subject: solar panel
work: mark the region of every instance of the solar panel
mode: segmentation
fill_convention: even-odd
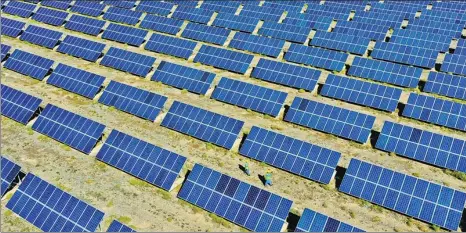
[[[459,39],[457,43],[457,45],[454,51],[455,55],[456,54],[466,55],[466,39]]]
[[[311,30],[310,28],[285,24],[278,23],[265,21],[261,27],[258,32],[259,35],[268,36],[293,42],[302,43],[306,41]]]
[[[48,24],[55,26],[60,26],[64,23],[66,18],[68,17],[68,13],[63,11],[55,10],[43,7],[40,7],[37,11],[32,17],[34,20]]]
[[[25,25],[25,23],[7,18],[2,17],[1,20],[2,26],[1,35],[4,35],[12,37],[18,37]]]
[[[388,62],[365,58],[359,57],[355,57],[351,66],[348,71],[348,75],[359,77],[382,82],[404,87],[415,88],[418,84],[423,71],[421,68],[409,66]]]
[[[167,99],[167,97],[151,92],[124,84],[119,82],[111,81],[105,89],[102,95],[99,99],[99,103],[101,103],[109,106],[113,106],[120,110],[124,111],[142,118],[147,120],[154,121],[160,112],[164,105]]]
[[[66,65],[60,63],[53,71],[49,78],[47,79],[47,83],[64,89],[83,96],[88,98],[93,99],[100,89],[105,79],[105,77]]]
[[[81,16],[73,14],[69,20],[65,25],[65,28],[71,30],[85,33],[91,35],[97,36],[102,31],[104,24],[105,26],[105,21]]]
[[[217,27],[213,27],[199,24],[192,23],[188,23],[186,27],[183,31],[182,36],[186,38],[189,38],[194,40],[206,42],[219,45],[223,45],[226,41],[231,31],[227,29]]]
[[[142,21],[140,25],[141,28],[144,28],[153,30],[159,32],[175,35],[179,32],[182,25],[183,25],[183,21],[175,19],[162,17],[158,16],[152,15],[147,14]],[[146,2],[153,2],[151,1],[143,1]]]
[[[434,165],[440,167],[462,172],[466,172],[466,157],[464,147],[465,141],[451,137],[408,126],[386,121],[381,132],[376,144],[376,148],[386,151],[392,152],[419,161]]]
[[[10,1],[2,10],[3,13],[8,13],[6,14],[15,15],[24,18],[29,18],[33,13],[36,7],[36,5],[18,1]]]
[[[421,19],[427,19],[433,21],[439,21],[448,22],[454,24],[464,25],[466,22],[466,16],[462,13],[449,11],[433,10],[424,10],[421,14]]]
[[[454,74],[466,75],[466,65],[465,63],[466,59],[466,55],[455,54],[451,54],[447,53],[444,60],[442,65],[441,66],[440,70],[446,72],[450,72]]]
[[[293,202],[263,189],[256,187],[224,174],[223,174],[199,164],[195,164],[185,183],[184,183],[177,197],[215,214],[247,229],[252,231],[263,232],[277,232],[281,231],[285,222]]]
[[[48,136],[84,153],[89,154],[100,138],[102,136],[105,126],[99,123],[66,110],[50,104],[48,104],[33,124],[32,129],[38,132]]]
[[[143,42],[144,44],[145,38],[148,33],[148,31],[141,29],[135,28],[130,26],[126,26],[113,23],[110,23],[102,35],[102,38],[111,40],[131,45],[136,46],[140,46]]]
[[[346,21],[339,21],[336,25],[332,32],[344,34],[354,36],[358,36],[363,38],[367,38],[372,40],[376,40],[383,41],[390,27],[381,25],[364,23],[360,22]]]
[[[16,48],[14,51],[4,64],[4,67],[14,71],[31,77],[36,79],[41,80],[45,77],[51,68],[54,62],[53,60],[48,59],[26,52],[22,51]]]
[[[168,85],[173,86],[177,88],[184,89],[199,94],[205,95],[210,87],[215,78],[215,74],[213,73],[203,71],[188,67],[183,66],[168,62],[162,61],[155,72],[151,79],[153,81],[161,82]]]
[[[345,63],[348,57],[348,54],[330,50],[306,46],[292,43],[288,50],[285,54],[284,59],[288,61],[303,64],[335,71],[341,71],[345,68]]]
[[[162,121],[161,126],[163,126],[214,144],[223,147],[227,149],[231,149],[240,132],[244,122],[228,117],[193,106],[176,101],[175,101]]]
[[[261,19],[250,17],[244,16],[240,16],[232,14],[220,12],[215,18],[215,19],[212,24],[212,26],[214,26],[226,28],[244,32],[252,33],[255,29],[260,20]]]
[[[435,65],[436,59],[439,52],[431,49],[414,47],[406,45],[397,44],[384,42],[377,42],[375,47],[371,54],[372,58],[378,59],[396,62],[405,64],[417,66],[425,68],[433,68]]]
[[[427,122],[428,122],[447,127],[464,131],[466,131],[466,105],[459,103],[451,101],[433,97],[425,95],[421,95],[414,93],[410,93],[408,101],[403,111],[403,116],[412,118]]]
[[[28,173],[15,193],[5,206],[21,217],[40,229],[45,232],[81,232],[83,231],[94,232],[102,220],[104,215],[103,212],[84,202],[31,173]]]
[[[340,21],[344,21],[348,20],[349,17],[352,9],[325,5],[319,5],[315,4],[311,6],[313,7],[308,7],[305,12],[306,14],[324,16],[331,17],[336,20]]]
[[[72,2],[72,0],[63,0],[57,1],[51,0],[41,1],[41,5],[50,7],[63,10],[67,10],[70,6]]]
[[[105,47],[105,44],[81,38],[68,35],[60,44],[56,51],[63,53],[86,60],[94,62],[101,56]]]
[[[230,42],[228,46],[234,48],[260,54],[272,57],[278,57],[285,43],[285,41],[272,38],[263,37],[254,35],[248,33],[236,32],[233,38]]]
[[[21,167],[4,156],[0,156],[1,160],[1,194],[2,198],[3,196],[13,182],[16,177],[19,173],[21,169]]]
[[[147,43],[146,42],[145,49],[147,50],[170,55],[177,57],[188,59],[192,54],[197,43],[192,41],[178,38],[164,35],[160,34],[153,33],[151,37]]]
[[[452,37],[439,34],[428,33],[424,32],[407,30],[395,30],[390,39],[390,42],[393,43],[408,45],[414,47],[422,48],[426,48],[438,51],[446,52],[449,51],[450,44],[452,40]]]
[[[306,90],[313,91],[321,74],[321,71],[309,68],[285,63],[271,60],[260,59],[257,65],[253,70],[251,74],[252,77],[271,82],[277,83],[288,86],[292,87]]]
[[[102,65],[114,68],[123,71],[128,72],[135,75],[145,77],[151,70],[156,58],[128,51],[113,47],[112,46],[105,55],[100,63]]]
[[[175,4],[179,6],[183,6],[196,7],[198,4],[198,0],[167,0],[167,2],[170,2]]]
[[[171,10],[175,4],[167,2],[153,1],[140,1],[136,8],[136,11],[140,11],[163,16],[168,16],[171,12]]]
[[[207,24],[210,20],[215,12],[210,10],[189,7],[183,6],[178,6],[175,11],[172,15],[172,18],[180,19],[198,23]]]
[[[456,231],[460,222],[466,199],[466,193],[441,185],[412,176],[401,173],[376,165],[352,158],[350,163],[339,189],[342,192],[352,195],[412,217],[425,221],[450,230]]]
[[[22,92],[5,85],[1,85],[1,114],[23,124],[27,124],[34,114],[39,107],[42,100],[31,95]]]
[[[298,12],[302,11],[303,8],[305,3],[304,1],[292,1],[286,0],[288,1],[265,1],[263,4],[264,7],[268,7],[273,8],[285,10],[288,12]]]
[[[3,61],[4,59],[7,55],[11,48],[11,46],[5,44],[1,44],[1,56],[0,61]]]
[[[125,9],[117,7],[111,7],[103,14],[103,19],[112,21],[131,25],[135,25],[139,22],[139,18],[142,16],[142,12]]]
[[[269,21],[278,22],[284,12],[284,10],[254,5],[244,5],[242,9],[239,14],[241,16],[246,16],[251,17],[258,18],[265,21]]]
[[[194,57],[194,62],[199,62],[206,65],[210,65],[222,69],[224,69],[238,73],[244,74],[247,70],[254,56],[248,54],[242,53],[220,48],[204,45],[202,45],[195,58]]]
[[[113,220],[108,229],[107,228],[107,232],[136,232],[136,231],[129,227],[123,224],[116,220]]]
[[[453,24],[448,22],[435,21],[419,19],[415,19],[407,25],[406,29],[408,30],[419,31],[430,33],[445,35],[447,35],[456,38],[461,38],[462,31],[464,27],[464,25]]]
[[[387,14],[376,12],[370,11],[368,12],[360,12],[356,14],[355,15],[352,20],[352,22],[360,22],[370,24],[374,24],[389,27],[395,29],[400,28],[402,24],[405,17],[402,15]]]
[[[307,208],[305,208],[302,215],[299,220],[295,232],[365,232],[358,228],[333,218],[317,212]]]
[[[336,167],[341,156],[339,152],[334,151],[297,139],[268,130],[253,126],[242,146],[239,153],[247,157],[260,161],[287,171],[324,184],[329,184],[334,174]]]
[[[314,36],[310,43],[310,45],[332,49],[362,55],[366,52],[370,42],[370,39],[362,38],[358,36],[354,36],[332,32],[317,31]]]
[[[459,1],[441,2],[436,2],[436,1],[432,3],[432,9],[435,10],[440,10],[458,12],[465,12],[466,10],[466,4],[463,4],[465,3]]]
[[[218,12],[224,12],[233,14],[236,12],[240,5],[240,2],[234,1],[220,1],[214,0],[216,1],[203,1],[202,5],[200,7],[201,9],[205,9],[212,10]]]
[[[435,93],[441,95],[459,99],[466,100],[466,77],[435,72],[430,72],[426,83],[423,90],[425,92]]]
[[[32,25],[29,25],[20,37],[20,40],[26,41],[31,43],[51,49],[55,47],[62,35],[62,33],[60,32],[44,28]]]
[[[289,24],[297,26],[309,28],[317,30],[322,30],[327,31],[333,21],[333,17],[317,15],[298,13],[300,12],[288,12],[284,20],[283,21],[284,24]]]
[[[87,15],[94,17],[96,17],[102,14],[104,9],[106,5],[98,3],[101,1],[75,1],[73,6],[70,9],[70,11],[75,12],[82,14]]]
[[[104,0],[103,3],[105,4],[114,6],[122,8],[130,9],[134,7],[136,3],[136,0]]]
[[[375,121],[375,117],[373,116],[353,111],[338,107],[317,102],[305,99],[296,96],[291,106],[286,115],[284,120],[290,122],[310,128],[333,134],[337,136],[363,143],[367,142],[368,139]]]

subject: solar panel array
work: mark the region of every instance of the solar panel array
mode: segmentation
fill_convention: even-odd
[[[62,10],[67,10],[71,5],[72,0],[46,0],[48,1],[43,1],[42,0],[41,5],[50,7]]]
[[[189,38],[194,40],[206,42],[219,45],[223,45],[226,41],[231,31],[227,29],[202,25],[203,24],[188,23],[183,31],[182,36],[186,38]]]
[[[32,25],[29,25],[20,37],[20,39],[31,43],[51,49],[55,47],[59,41],[62,35],[62,33],[60,32],[44,28]]]
[[[341,71],[345,68],[345,63],[348,57],[348,54],[343,53],[324,49],[295,44],[292,43],[288,50],[285,54],[284,59],[288,61],[303,64],[335,71]]]
[[[358,228],[345,223],[333,218],[312,210],[307,208],[305,208],[302,215],[299,220],[295,232],[365,232]]]
[[[333,177],[336,167],[341,156],[339,152],[334,151],[297,139],[281,134],[254,126],[250,131],[240,150],[240,154],[245,156],[274,166],[290,172],[321,183],[328,184]]]
[[[406,29],[416,31],[420,31],[429,33],[433,33],[437,34],[446,35],[456,38],[460,38],[462,29],[464,27],[463,25],[453,24],[448,22],[425,20],[421,18],[420,19],[416,19],[409,23]]]
[[[33,13],[36,7],[36,5],[18,1],[9,1],[7,6],[6,6],[1,10],[4,12],[9,14],[18,16],[24,18],[29,18]]]
[[[424,32],[407,30],[395,30],[390,38],[390,42],[393,43],[408,45],[414,47],[422,48],[426,48],[437,51],[448,52],[449,50],[450,44],[452,40],[452,37],[445,35]]]
[[[457,45],[454,51],[455,55],[456,54],[466,55],[466,39],[459,39],[457,43]]]
[[[362,12],[358,13],[353,17],[352,22],[360,22],[364,23],[373,24],[389,27],[393,29],[397,29],[401,27],[403,20],[406,17],[402,15],[386,14],[378,12],[370,11],[368,12]]]
[[[451,230],[456,231],[460,222],[466,199],[466,193],[441,185],[401,173],[356,159],[352,159],[344,176],[339,190],[346,193],[407,215]]]
[[[69,20],[65,25],[65,28],[71,30],[85,33],[91,35],[97,36],[102,30],[105,24],[105,21],[86,17],[73,14]]]
[[[172,18],[191,21],[192,22],[207,24],[210,20],[215,12],[210,10],[189,7],[183,6],[178,6],[175,11],[172,15]]]
[[[146,50],[154,51],[154,52],[166,54],[181,58],[188,59],[191,55],[196,47],[197,43],[192,41],[178,38],[154,33],[148,41],[145,46]]]
[[[31,77],[40,80],[44,78],[51,68],[55,61],[39,56],[17,49],[14,50],[14,51],[4,64],[4,67],[14,71]]]
[[[219,1],[215,0],[215,1],[204,1],[200,7],[201,9],[205,9],[212,10],[218,12],[225,12],[233,14],[236,12],[240,5],[240,2],[234,1]]]
[[[285,41],[272,38],[263,37],[241,32],[236,32],[233,38],[228,45],[229,47],[247,51],[273,57],[278,57],[285,43]]]
[[[230,221],[247,229],[252,231],[263,232],[280,232],[285,222],[292,204],[292,201],[246,183],[234,178],[211,169],[199,164],[195,164],[185,183],[178,194],[178,197]]]
[[[1,35],[4,35],[12,37],[17,37],[21,33],[23,28],[24,28],[25,24],[24,22],[18,21],[11,19],[2,17],[2,26]]]
[[[37,11],[32,17],[34,20],[48,24],[55,26],[59,26],[63,24],[69,13],[65,12],[51,9],[42,7],[40,7]]]
[[[345,34],[337,33],[333,32],[317,31],[314,36],[310,43],[310,45],[332,49],[362,55],[365,53],[369,45],[370,41],[369,39],[363,38],[357,36],[353,36]]]
[[[111,47],[100,62],[101,65],[107,66],[139,76],[145,77],[151,70],[156,58],[120,49],[119,48]]]
[[[164,16],[168,16],[171,12],[171,10],[175,4],[167,2],[155,1],[140,1],[136,8],[136,11],[147,12],[147,13],[159,15]],[[148,14],[146,17],[149,16]]]
[[[228,117],[193,106],[176,101],[175,101],[170,108],[167,114],[160,125],[189,135],[214,144],[229,149],[231,149],[240,132],[244,122]]]
[[[360,22],[346,21],[339,21],[336,25],[332,32],[361,37],[366,38],[373,40],[382,41],[384,40],[390,27],[381,25]]]
[[[240,16],[244,16],[258,18],[265,21],[269,21],[278,22],[282,15],[284,11],[284,10],[267,7],[260,6],[254,5],[244,5],[239,14]]]
[[[149,143],[113,129],[102,148],[98,153],[96,158],[110,165],[122,170],[143,180],[166,190],[170,190],[179,174],[187,158],[177,154],[161,148]]]
[[[86,15],[93,16],[91,17],[96,17],[102,14],[105,7],[105,5],[100,3],[96,1],[76,1],[70,9],[70,11],[75,12]]]
[[[112,40],[119,42],[124,43],[135,46],[140,46],[145,40],[146,35],[147,37],[148,31],[128,26],[121,25],[113,23],[110,23],[102,35],[102,38]]]
[[[284,24],[293,25],[303,27],[311,28],[316,30],[320,30],[327,31],[333,21],[333,17],[326,16],[322,16],[310,14],[305,14],[297,12],[288,12],[284,20],[283,21]]]
[[[425,48],[413,47],[406,45],[398,44],[383,42],[377,42],[371,55],[373,58],[390,61],[411,65],[417,66],[425,68],[433,68],[435,64],[438,53],[438,51],[433,50]]]
[[[1,44],[1,54],[0,61],[3,61],[5,57],[6,57],[9,52],[11,48],[11,46],[5,44]]]
[[[198,62],[206,65],[210,65],[218,68],[227,70],[243,74],[246,72],[249,66],[253,59],[253,56],[248,54],[242,53],[220,48],[204,45],[202,45],[195,58],[194,57],[194,62]]]
[[[1,163],[1,188],[0,190],[2,198],[3,196],[8,190],[8,189],[11,185],[19,173],[22,167],[15,163],[4,156],[0,156],[1,160],[0,165]]]
[[[105,44],[85,39],[68,35],[60,44],[56,51],[63,53],[80,58],[93,62],[95,62],[102,54],[105,47]]]
[[[212,24],[214,26],[226,28],[240,31],[245,32],[252,33],[258,24],[260,20],[260,19],[252,17],[242,16],[221,12],[215,17],[215,19]]]
[[[136,232],[136,231],[129,227],[116,220],[113,220],[110,225],[108,229],[107,228],[107,232]]]
[[[154,15],[149,15],[149,14],[144,17],[140,25],[141,29],[142,28],[150,29],[155,31],[169,34],[174,35],[178,33],[184,21],[175,19],[162,17]],[[142,1],[145,2],[155,2],[153,1]]]
[[[300,43],[304,43],[307,39],[311,29],[310,28],[292,25],[273,22],[265,21],[258,31],[258,35],[269,36],[275,38],[286,40],[292,42]]]
[[[112,21],[131,25],[135,25],[139,22],[139,18],[142,16],[142,12],[125,9],[117,7],[109,7],[103,16],[103,19]]]
[[[428,92],[435,93],[441,95],[459,99],[466,100],[466,78],[458,75],[454,75],[436,72],[430,72],[426,83],[423,90],[424,92]]]
[[[103,3],[107,5],[110,5],[122,8],[130,9],[134,7],[136,3],[136,0],[104,0]]]
[[[444,60],[442,65],[441,66],[440,70],[446,72],[450,72],[454,74],[466,75],[466,65],[464,61],[466,60],[466,55],[455,54],[451,54],[447,53]]]

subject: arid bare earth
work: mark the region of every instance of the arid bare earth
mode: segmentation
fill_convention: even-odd
[[[169,193],[140,181],[128,174],[99,162],[94,158],[96,150],[88,156],[32,130],[30,125],[24,126],[2,116],[2,153],[20,164],[25,172],[32,172],[107,213],[99,231],[105,231],[112,219],[118,219],[139,231],[237,231],[244,230],[234,224],[214,218],[209,213],[176,198],[179,187]],[[266,189],[295,201],[291,211],[300,216],[304,208],[310,208],[368,231],[433,231],[427,224],[383,208],[375,206],[337,191],[334,183],[328,186],[317,183],[254,161],[249,162],[253,175],[246,177],[237,166],[246,160],[236,152],[220,148],[160,126],[160,122],[153,123],[66,91],[3,68],[2,73],[2,83],[43,99],[43,105],[50,103],[107,125],[105,136],[114,128],[187,157],[188,161],[183,174],[195,163],[200,163],[262,188],[258,175],[270,168],[273,172],[274,186]],[[362,145],[266,116],[161,84],[79,59],[8,37],[2,37],[2,43],[98,74],[107,77],[106,86],[110,79],[164,95],[169,98],[163,112],[167,112],[174,99],[241,120],[245,121],[244,133],[253,126],[263,127],[331,149],[339,151],[343,154],[338,166],[347,167],[350,159],[354,157],[462,190],[466,190],[466,184],[452,176],[445,174],[442,169],[396,156],[374,149],[369,145]],[[300,93],[294,89],[261,81],[244,76],[175,58],[70,31],[61,27],[60,31],[84,38],[100,41],[113,46],[156,57],[158,61],[163,60],[216,73],[218,79],[224,76],[288,92],[288,106],[296,95],[370,114],[377,117],[375,130],[380,130],[384,120],[390,120],[465,139],[465,134],[391,114],[322,97],[312,93]],[[3,207],[11,196],[11,191],[2,202],[2,231],[39,231],[34,226]],[[34,24],[39,23],[14,17],[6,16]],[[55,26],[39,25],[57,30]]]

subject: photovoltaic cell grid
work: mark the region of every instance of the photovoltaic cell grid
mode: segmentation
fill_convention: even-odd
[[[149,73],[156,59],[156,58],[128,51],[113,47],[111,47],[105,55],[99,64],[110,67],[139,76],[144,77]]]
[[[242,9],[239,14],[241,16],[245,16],[249,17],[258,18],[265,21],[269,21],[278,22],[282,15],[284,11],[284,10],[266,7],[263,7],[255,5],[244,5]]]
[[[260,59],[257,65],[253,70],[251,74],[252,77],[267,81],[276,83],[292,87],[309,91],[313,91],[321,74],[321,71],[299,66],[276,61],[263,59]]]
[[[395,88],[373,83],[358,80],[330,74],[327,78],[326,82],[321,91],[321,95],[338,99],[386,111],[393,112],[396,110],[402,91],[401,89]]]
[[[433,2],[432,5],[432,9],[435,10],[451,11],[456,12],[465,12],[466,10],[466,4],[463,3],[459,1],[454,1],[450,2]]]
[[[70,8],[70,11],[75,12],[82,14],[87,15],[94,17],[101,15],[106,5],[100,3],[96,1],[75,1],[74,5]]]
[[[136,3],[136,0],[104,0],[103,3],[107,5],[110,5],[122,8],[130,9],[134,7]]]
[[[451,101],[424,95],[420,95],[415,93],[410,93],[408,101],[403,111],[403,116],[410,117],[416,119],[459,130],[466,131],[466,105]]]
[[[105,44],[81,38],[68,35],[60,44],[56,51],[63,53],[89,61],[95,62],[102,54],[105,47]]]
[[[119,42],[124,43],[135,46],[139,46],[143,43],[148,32],[149,31],[128,26],[121,25],[113,23],[110,23],[103,33],[101,38],[112,40]]]
[[[139,139],[123,133],[113,129],[102,148],[95,158],[124,171],[154,185],[166,190],[170,190],[179,174],[187,158],[177,154],[161,148]]]
[[[357,36],[374,40],[379,40],[383,42],[390,27],[381,25],[349,21],[342,21],[338,22],[332,32],[344,34],[353,36]]]
[[[201,9],[205,9],[212,10],[218,12],[224,12],[233,14],[236,12],[240,5],[240,2],[236,1],[204,1],[200,7]]]
[[[31,173],[28,173],[17,190],[11,198],[6,207],[21,217],[40,229],[45,232],[94,232],[102,220],[104,215],[103,212],[84,202]]]
[[[4,64],[4,67],[14,71],[31,77],[40,80],[42,80],[49,71],[55,61],[48,59],[32,54],[22,51],[16,48],[13,53],[12,53]]]
[[[106,232],[136,232],[136,231],[129,227],[123,224],[116,220],[113,220]]]
[[[335,71],[342,71],[345,66],[345,63],[348,57],[348,54],[325,49],[318,48],[301,45],[292,43],[288,50],[285,54],[284,59],[288,61],[303,64]]]
[[[3,17],[1,18],[2,24],[1,36],[2,35],[4,35],[12,37],[17,37],[21,33],[23,28],[24,28],[25,24],[26,23],[22,22],[7,18]]]
[[[0,156],[1,160],[1,194],[2,198],[3,196],[6,192],[10,186],[11,184],[19,173],[21,169],[21,167],[7,158],[3,156]]]
[[[456,54],[466,55],[466,39],[459,39],[457,43],[457,46],[454,52]]]
[[[11,48],[11,46],[5,44],[1,44],[1,54],[0,61],[3,61],[6,56],[10,50]]]
[[[439,21],[446,22],[454,24],[463,25],[466,23],[466,16],[462,13],[458,13],[449,11],[429,10],[425,10],[421,13],[422,19],[433,21]]]
[[[63,24],[68,15],[68,13],[66,12],[40,7],[37,11],[32,17],[34,20],[48,24],[55,26],[59,26]]]
[[[393,152],[412,159],[457,171],[466,172],[466,141],[447,136],[399,124],[386,121],[383,126],[382,131],[376,143],[376,148],[386,151]]]
[[[310,43],[310,45],[327,48],[341,51],[348,52],[360,55],[363,55],[369,46],[370,40],[365,38],[332,32],[317,31]]]
[[[240,154],[245,156],[271,165],[321,183],[328,184],[331,180],[341,155],[339,152],[334,151],[314,145],[304,141],[300,140],[281,134],[254,126],[248,135],[240,150]]]
[[[193,23],[188,23],[183,31],[182,36],[186,38],[189,38],[194,40],[206,42],[219,45],[223,45],[226,41],[231,31],[227,29],[216,27],[212,27],[210,26]]]
[[[305,208],[302,215],[299,220],[295,232],[365,232],[360,229],[338,220],[307,208]]]
[[[465,64],[466,59],[466,55],[455,54],[451,54],[447,53],[444,60],[442,65],[441,66],[441,71],[454,73],[455,74],[466,75],[466,62]]]
[[[142,21],[140,25],[141,28],[150,29],[155,31],[169,34],[174,35],[178,33],[184,21],[175,19],[157,16],[155,15],[151,15],[147,14]],[[155,2],[153,1],[141,1],[146,3],[151,2]]]
[[[178,194],[178,197],[241,226],[253,231],[264,232],[279,232],[282,228],[293,202],[292,201],[246,183],[234,178],[211,169],[199,164],[195,164],[185,183]]]
[[[261,27],[258,32],[259,35],[268,36],[293,42],[302,43],[306,41],[311,30],[310,28],[292,25],[273,22],[265,21]]]
[[[283,23],[289,25],[293,25],[302,27],[311,28],[317,30],[324,30],[324,31],[328,30],[333,20],[333,17],[315,15],[309,14],[305,14],[297,12],[288,12],[284,20],[283,19]]]
[[[184,20],[187,20],[193,22],[199,23],[206,24],[208,23],[215,12],[210,10],[202,9],[183,6],[178,6],[175,11],[172,15],[172,19],[173,18]]]
[[[1,114],[23,124],[27,124],[29,120],[30,120],[42,101],[42,100],[31,95],[24,93],[20,91],[4,85],[1,85]]]
[[[392,84],[399,86],[413,88],[417,87],[423,70],[420,68],[382,61],[359,57],[355,57],[351,66],[348,72],[349,75],[368,79],[382,82]]]
[[[124,84],[119,82],[111,81],[104,91],[102,95],[99,99],[99,103],[101,103],[109,106],[113,106],[121,110],[145,119],[152,121],[154,121],[160,112],[164,105],[167,99],[167,97],[159,95],[155,93],[147,91]]]
[[[41,5],[50,7],[63,10],[67,10],[70,7],[72,0],[55,0],[57,1],[51,0],[46,0],[48,1],[43,1],[42,0]]]
[[[314,129],[333,134],[345,138],[356,141],[364,144],[368,139],[375,121],[375,117],[357,112],[305,99],[296,97],[293,102],[284,120],[290,122]]]
[[[24,18],[29,18],[32,14],[34,10],[36,7],[36,5],[18,1],[10,1],[7,6],[5,6],[2,10],[2,12],[12,15],[15,15]]]
[[[286,10],[288,12],[299,12],[303,9],[305,2],[303,1],[265,1],[263,4],[263,6],[273,8]]]
[[[167,0],[167,2],[170,2],[175,4],[179,6],[184,6],[195,7],[197,6],[199,1],[197,0]]]
[[[203,45],[198,52],[195,58],[194,57],[194,62],[198,62],[206,65],[210,65],[218,68],[227,70],[232,71],[238,73],[244,74],[247,70],[254,57],[253,55],[242,53],[220,48],[213,47],[211,46]]]
[[[406,29],[410,30],[419,31],[437,34],[447,35],[456,38],[461,38],[461,35],[464,25],[452,24],[453,23],[439,21],[423,20],[421,17],[420,19],[416,19],[409,23]]]
[[[307,8],[305,14],[316,15],[322,16],[331,17],[336,20],[340,21],[344,21],[348,20],[349,17],[351,12],[351,9],[332,6],[324,5],[319,5],[315,4],[310,7]]]
[[[176,88],[185,89],[192,92],[205,95],[210,87],[215,77],[214,73],[207,72],[188,67],[183,66],[163,61],[162,61],[155,72],[151,79],[153,81],[161,82],[168,85],[176,87]]]
[[[135,25],[139,22],[139,18],[142,16],[142,12],[125,9],[117,7],[111,7],[103,14],[103,19],[112,21],[131,25]]]
[[[88,98],[93,99],[100,89],[105,79],[105,77],[66,65],[60,63],[53,71],[49,78],[47,79],[47,83],[64,89],[83,96]]]
[[[162,121],[161,125],[168,128],[187,134],[200,139],[228,149],[231,149],[240,132],[244,122],[228,117],[212,112],[176,101],[172,105],[169,111]]]
[[[385,26],[395,29],[399,29],[400,28],[405,17],[403,16],[391,14],[387,14],[370,11],[368,12],[360,12],[356,14],[355,15],[352,20],[352,22],[359,22],[378,25]]]
[[[401,173],[356,159],[352,159],[344,176],[339,190],[350,195],[355,196],[415,218],[431,223],[450,230],[456,231],[460,222],[466,199],[466,193],[441,185]]]
[[[170,55],[181,58],[188,59],[191,55],[197,43],[192,41],[164,35],[154,33],[145,45],[145,49],[147,50]]]
[[[60,32],[44,28],[32,25],[29,25],[20,37],[20,39],[31,43],[51,49],[55,47],[62,35],[62,33]]]
[[[253,35],[248,33],[236,32],[233,38],[228,45],[229,47],[247,51],[273,57],[278,57],[285,43],[285,41],[272,38],[264,37]]]
[[[451,36],[424,32],[407,30],[397,29],[399,30],[395,30],[390,39],[390,43],[394,43],[408,45],[414,47],[422,48],[426,48],[437,51],[448,52],[449,50],[450,44],[453,38]]]
[[[441,95],[459,99],[466,100],[466,77],[459,76],[436,72],[430,72],[426,83],[423,90],[425,92],[435,93]]]
[[[266,88],[260,86],[223,77],[212,94],[212,98],[224,102],[266,114],[276,117],[279,113],[287,96],[286,92],[277,91],[272,89]]]
[[[94,146],[102,135],[105,126],[99,123],[68,111],[50,104],[48,104],[33,124],[32,129],[63,143],[84,153],[89,154]]]
[[[71,30],[85,33],[91,35],[97,36],[102,30],[104,25],[105,25],[105,21],[86,17],[73,14],[69,20],[65,25],[65,28]]]
[[[136,11],[147,12],[147,13],[159,15],[164,16],[168,16],[171,12],[171,10],[175,4],[167,2],[151,1],[140,1],[136,8]]]
[[[240,31],[245,32],[252,33],[255,29],[260,20],[260,19],[252,17],[242,16],[240,16],[232,14],[220,12],[216,17],[212,24],[214,26],[226,28]]]
[[[431,49],[414,47],[406,45],[397,44],[384,42],[377,42],[375,47],[371,54],[372,58],[390,61],[427,68],[433,68],[435,64],[437,56],[439,52]]]

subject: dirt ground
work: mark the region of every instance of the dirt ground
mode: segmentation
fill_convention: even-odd
[[[25,126],[2,116],[1,133],[2,153],[21,165],[24,172],[31,172],[86,201],[106,214],[99,231],[105,231],[112,220],[117,219],[139,231],[239,231],[243,229],[234,224],[221,220],[202,210],[176,198],[179,186],[169,193],[140,181],[130,175],[97,161],[94,157],[102,141],[90,155],[85,155],[31,129],[31,123]],[[150,122],[98,103],[97,99],[91,100],[3,68],[0,76],[2,83],[43,99],[43,108],[48,102],[106,125],[104,140],[113,128],[188,157],[183,174],[196,163],[200,163],[259,187],[263,186],[258,176],[270,168],[274,175],[274,186],[268,187],[270,191],[293,200],[292,213],[300,216],[304,208],[310,208],[368,231],[432,231],[430,225],[366,202],[337,191],[334,181],[331,185],[323,185],[255,161],[250,161],[252,176],[245,176],[238,167],[246,158],[237,153],[237,148],[229,151],[160,126],[160,122]],[[466,191],[466,183],[445,173],[442,169],[377,150],[368,143],[364,145],[282,121],[283,115],[276,119],[261,114],[220,102],[158,83],[150,81],[151,74],[145,79],[76,58],[12,38],[2,36],[2,43],[69,65],[107,77],[104,86],[113,80],[158,93],[169,97],[163,111],[167,112],[174,99],[244,121],[243,133],[247,133],[253,125],[263,127],[331,149],[342,152],[339,167],[347,167],[351,158],[361,159],[408,174],[447,185],[453,188]],[[206,66],[164,55],[79,33],[12,16],[6,16],[80,37],[107,43],[106,49],[112,46],[156,57],[155,68],[162,60],[217,73],[216,83],[224,76],[290,93],[285,104],[290,105],[295,96],[302,97],[374,115],[377,119],[374,129],[379,132],[384,121],[389,120],[464,139],[466,135],[461,132],[405,118],[400,116],[319,96],[314,92],[301,93],[297,90]],[[13,192],[9,192],[2,201],[2,231],[40,231],[4,207]],[[406,101],[410,90],[406,89],[401,101]],[[297,218],[292,217],[289,222],[296,224]],[[322,75],[321,84],[327,75]]]

